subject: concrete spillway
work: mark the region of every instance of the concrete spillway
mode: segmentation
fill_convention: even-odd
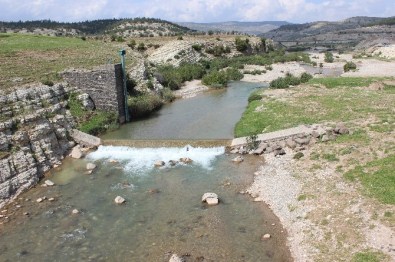
[[[230,147],[232,140],[228,139],[216,140],[125,140],[111,140],[102,140],[102,145],[107,146],[123,146],[141,148],[150,148],[173,147],[184,147],[189,145],[193,147],[221,147],[219,146]]]

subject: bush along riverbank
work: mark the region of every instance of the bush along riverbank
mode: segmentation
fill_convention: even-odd
[[[395,99],[393,80],[374,78],[314,78],[303,84],[283,89],[269,89],[257,91],[250,96],[248,107],[236,127],[235,132],[237,136],[247,136],[248,145],[255,145],[253,150],[246,147],[235,148],[234,152],[243,154],[251,151],[256,154],[265,153],[265,164],[256,172],[253,185],[245,191],[257,201],[263,201],[269,204],[287,230],[292,254],[296,261],[393,261],[395,257],[394,243],[395,211],[394,201],[395,191],[394,183],[389,182],[395,180],[394,141],[395,121],[392,110]],[[254,143],[260,134],[300,125],[310,125],[313,131],[308,140],[301,136],[289,141],[285,140],[274,145],[266,143]],[[336,137],[333,132],[343,132],[344,127],[348,129],[348,133]],[[315,128],[316,124],[325,125],[324,129]]]

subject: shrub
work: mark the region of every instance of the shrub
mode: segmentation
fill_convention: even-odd
[[[249,39],[248,38],[244,39],[244,40],[239,37],[236,37],[235,40],[236,50],[240,52],[244,52],[248,50],[251,47],[249,43]]]
[[[79,130],[86,133],[93,135],[98,135],[110,129],[115,129],[118,125],[117,117],[115,113],[102,111],[97,111],[91,116],[90,116],[89,120],[84,122],[79,125]]]
[[[199,44],[196,44],[192,45],[192,47],[195,51],[200,52],[202,50],[202,46]]]
[[[279,89],[287,88],[292,85],[292,86],[296,86],[302,83],[308,82],[312,77],[311,75],[307,73],[303,73],[299,78],[292,75],[293,74],[287,73],[285,77],[281,77],[275,80],[274,80],[270,83],[270,87],[272,88]]]
[[[324,61],[328,63],[332,63],[334,62],[334,58],[332,53],[330,52],[326,52],[325,55]]]
[[[344,72],[347,72],[351,70],[355,70],[357,68],[356,64],[351,61],[349,62],[348,62],[343,66]]]
[[[136,45],[136,42],[133,38],[128,45],[131,49],[134,49]]]
[[[145,93],[141,94],[137,96],[128,98],[128,105],[130,114],[132,118],[140,118],[146,116],[155,111],[159,109],[163,104],[163,102],[159,96],[155,94]]]
[[[240,80],[243,78],[243,74],[238,71],[237,69],[233,68],[228,68],[227,70],[223,71],[212,71],[203,77],[202,82],[205,85],[210,86],[215,88],[219,88],[226,87],[228,81],[235,80]]]
[[[160,91],[160,94],[162,98],[165,102],[172,102],[175,98],[175,96],[171,90],[172,89],[166,88],[165,88]]]
[[[138,51],[142,51],[146,50],[145,44],[142,42],[140,43],[139,44],[137,48]]]
[[[210,86],[216,88],[221,88],[226,86],[228,81],[226,72],[224,71],[213,71],[209,73],[202,78],[202,83],[205,85]]]
[[[203,66],[198,64],[183,64],[178,67],[176,67],[169,65],[159,67],[157,72],[162,78],[157,80],[160,81],[162,85],[171,89],[172,90],[176,90],[180,88],[183,82],[188,81],[195,79],[201,79],[205,73]]]
[[[42,81],[42,84],[49,86],[53,86],[54,84],[54,82],[50,80],[46,80]]]
[[[251,103],[253,101],[259,101],[261,100],[263,96],[258,92],[256,92],[258,91],[254,92],[250,95],[248,99],[248,103]]]
[[[300,78],[301,83],[306,83],[311,79],[314,77],[312,75],[305,72],[303,73],[302,74]]]
[[[83,37],[82,35],[81,40],[86,41],[86,37],[84,35]]]

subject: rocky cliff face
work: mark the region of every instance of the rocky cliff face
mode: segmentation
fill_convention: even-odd
[[[41,176],[50,169],[55,166],[60,164],[66,153],[74,144],[68,133],[74,128],[74,119],[66,108],[67,102],[67,95],[71,90],[64,84],[58,84],[51,87],[43,85],[30,86],[13,92],[7,95],[0,96],[0,207],[4,205],[6,200],[24,190],[36,184]]]

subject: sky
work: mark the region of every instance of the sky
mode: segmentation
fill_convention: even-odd
[[[48,19],[61,22],[74,22],[100,19],[146,17],[158,18],[174,22],[213,22],[236,21],[286,21],[294,23],[300,23],[316,21],[337,21],[356,16],[367,16],[384,17],[395,16],[395,0],[243,0],[162,0],[0,0],[0,21],[39,20]]]

